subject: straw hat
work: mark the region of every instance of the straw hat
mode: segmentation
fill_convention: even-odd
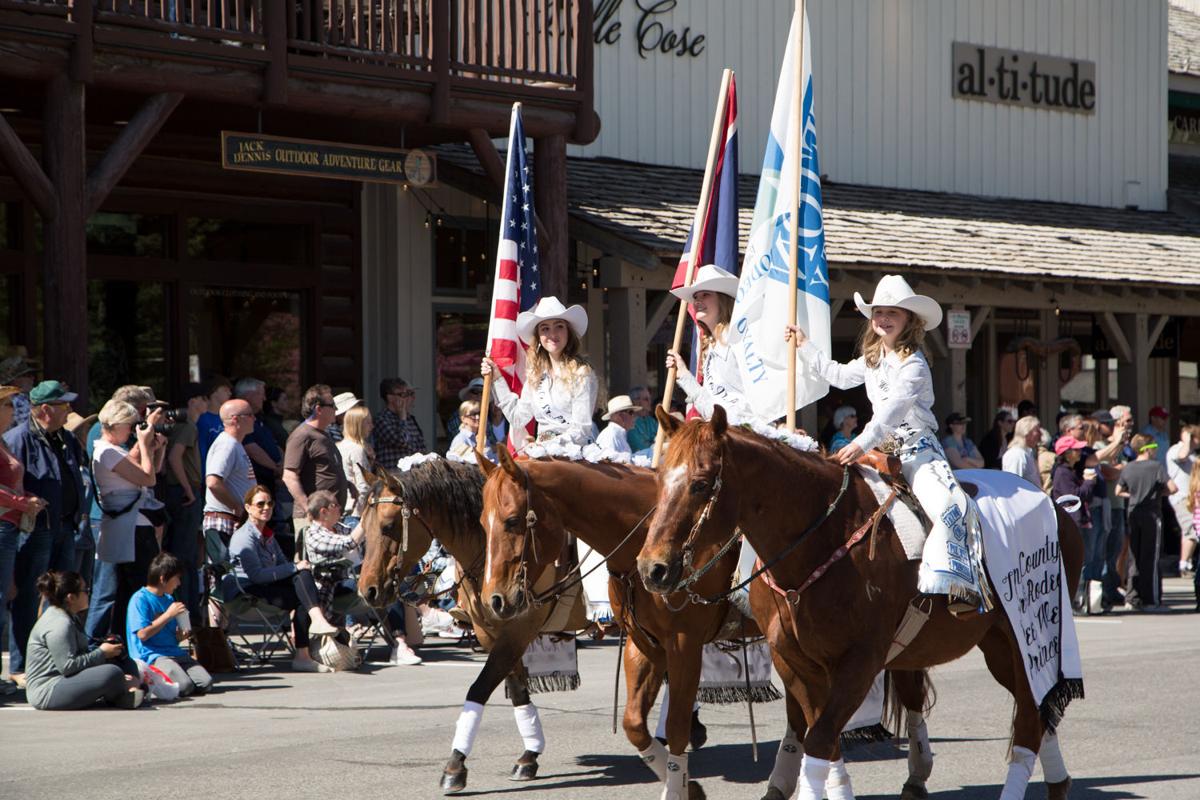
[[[538,325],[544,321],[558,319],[565,321],[578,338],[584,338],[588,325],[587,312],[578,304],[566,308],[555,296],[543,297],[531,310],[518,314],[516,322],[517,333],[521,339],[527,343],[532,343]]]
[[[614,414],[626,411],[636,412],[641,410],[641,407],[633,404],[629,395],[619,395],[610,399],[607,406],[607,413],[600,418],[604,421],[609,421]]]
[[[899,275],[884,275],[877,285],[872,300],[868,302],[856,291],[854,297],[855,303],[859,310],[867,319],[871,319],[875,307],[897,307],[906,309],[921,318],[926,330],[934,329],[942,322],[943,312],[937,301],[927,296],[916,294],[904,278]]]
[[[17,394],[21,394],[21,389],[18,387],[10,385],[0,385],[0,401],[2,401]]]
[[[671,294],[679,298],[690,302],[696,293],[703,291],[715,292],[733,297],[736,295],[739,280],[737,276],[718,266],[709,264],[701,267],[694,276],[693,283],[689,286],[672,289]]]

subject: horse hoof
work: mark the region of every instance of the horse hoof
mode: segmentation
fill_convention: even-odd
[[[535,779],[538,771],[539,764],[536,762],[521,764],[523,763],[514,764],[510,777],[510,781],[529,781]]]
[[[444,794],[453,794],[461,791],[466,788],[468,771],[465,766],[459,771],[455,771],[445,770],[442,776],[440,786]]]
[[[929,793],[925,787],[911,782],[907,782],[902,786],[902,791],[900,796],[901,800],[927,800]]]
[[[694,781],[689,781],[688,786],[688,800],[706,800],[706,794],[698,782]]]
[[[1062,781],[1057,783],[1046,783],[1048,800],[1067,800],[1072,780],[1068,777]]]
[[[707,729],[705,725],[699,721],[698,713],[693,712],[693,714],[689,736],[689,742],[692,752],[699,749],[707,742]]]
[[[789,798],[785,796],[781,790],[774,786],[770,786],[761,800],[789,800]]]

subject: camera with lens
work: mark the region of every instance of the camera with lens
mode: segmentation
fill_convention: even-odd
[[[152,404],[147,408],[148,413],[159,408],[163,409],[162,417],[163,421],[154,426],[155,433],[166,435],[171,432],[176,423],[187,419],[187,408],[167,408],[165,403],[159,403],[157,404]],[[139,428],[144,430],[150,423],[144,421],[139,424]]]

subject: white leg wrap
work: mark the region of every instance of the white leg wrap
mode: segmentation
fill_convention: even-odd
[[[791,798],[795,791],[803,757],[803,745],[798,739],[795,732],[788,727],[783,738],[780,742],[776,760],[769,779],[769,786],[775,788],[786,798]]]
[[[513,709],[517,727],[524,743],[525,750],[539,754],[544,752],[545,746],[545,740],[537,707],[530,703],[522,706],[514,706]]]
[[[669,753],[667,760],[665,784],[661,796],[661,800],[688,800],[688,755],[685,753],[677,756]]]
[[[666,782],[667,768],[668,752],[665,746],[657,740],[652,740],[651,745],[647,749],[639,751],[639,755],[642,760],[655,774],[661,782]]]
[[[1065,765],[1057,735],[1047,731],[1044,735],[1038,755],[1041,762],[1045,783],[1060,783],[1068,778],[1069,774]]]
[[[825,788],[828,800],[854,800],[854,796],[850,778],[843,759],[840,759],[831,763],[829,773],[826,781]]]
[[[661,691],[661,700],[655,735],[658,739],[667,739],[666,729],[669,701],[669,686],[664,684]]]
[[[919,712],[908,711],[906,716],[909,744],[908,757],[909,781],[923,787],[931,774],[933,766],[933,755],[926,723],[923,714]]]
[[[999,800],[1024,800],[1027,787],[1032,775],[1036,760],[1036,754],[1026,748],[1019,746],[1014,746],[1005,783]]]
[[[816,758],[806,753],[803,757],[800,779],[800,786],[798,800],[822,800],[826,782],[829,776],[831,765],[830,760]]]
[[[466,756],[470,755],[473,744],[481,723],[484,706],[476,702],[466,701],[457,722],[452,747]]]

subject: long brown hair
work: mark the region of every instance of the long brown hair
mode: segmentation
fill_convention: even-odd
[[[567,325],[568,337],[562,353],[567,385],[573,388],[579,379],[591,373],[592,369],[585,358],[580,354],[581,342],[573,329]],[[526,350],[527,369],[526,376],[526,383],[536,386],[543,376],[552,373],[552,364],[550,355],[542,346],[535,326],[533,343]]]
[[[895,350],[903,360],[923,349],[925,334],[924,321],[915,313],[905,308],[908,315],[908,321],[896,341]],[[859,338],[858,347],[868,367],[873,369],[878,367],[883,355],[883,338],[873,331],[872,320],[868,317]]]

